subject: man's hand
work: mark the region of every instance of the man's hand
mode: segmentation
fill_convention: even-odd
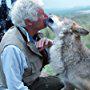
[[[40,77],[48,77],[49,75],[45,72],[41,72]]]
[[[44,38],[40,39],[40,40],[36,42],[36,47],[41,51],[44,49],[53,45],[53,41],[49,39],[45,38]]]

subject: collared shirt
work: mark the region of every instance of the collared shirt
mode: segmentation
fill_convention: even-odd
[[[17,47],[13,45],[8,45],[10,46],[7,46],[4,50],[1,55],[1,59],[3,66],[3,68],[6,78],[8,89],[5,90],[28,90],[28,87],[24,86],[23,82],[22,81],[22,76],[24,72],[24,69],[28,67],[27,65],[25,56],[21,50]],[[2,90],[4,90],[3,88]]]
[[[28,90],[28,87],[24,86],[23,82],[22,81],[22,76],[24,72],[24,69],[28,67],[27,64],[25,56],[21,50],[16,46],[12,45],[10,45],[6,47],[5,46],[4,50],[1,55],[1,59],[3,67],[3,68],[6,78],[8,89],[3,89],[2,87],[2,90]],[[23,27],[19,27],[22,33],[27,37],[27,41],[30,42],[32,42],[33,39],[29,34]],[[1,87],[0,89],[1,90]]]
[[[28,67],[27,64],[25,56],[21,50],[16,46],[12,45],[10,45],[6,47],[5,46],[4,50],[1,55],[1,59],[3,67],[3,68],[6,78],[8,89],[2,89],[4,88],[1,89],[0,87],[0,90],[28,90],[28,88],[26,85],[25,87],[22,81],[22,76],[24,72],[24,69]],[[23,27],[19,27],[22,32],[27,38],[28,42],[32,42],[33,39]]]

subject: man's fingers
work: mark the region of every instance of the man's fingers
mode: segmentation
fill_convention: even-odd
[[[45,43],[45,45],[48,45],[49,41],[50,40],[46,40]]]
[[[53,41],[49,39],[45,38],[44,38],[40,39],[40,40],[36,42],[36,46],[40,51],[47,47],[52,46],[53,45]]]
[[[36,42],[36,46],[37,48],[41,48],[44,47],[45,39],[46,38],[44,38],[40,39],[40,40]]]
[[[46,38],[42,38],[41,41],[41,48],[44,47],[44,44],[46,40],[44,39]]]

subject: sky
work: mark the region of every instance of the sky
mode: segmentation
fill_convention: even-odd
[[[56,8],[62,8],[60,9],[65,8],[63,9],[67,8],[71,8],[81,6],[90,6],[90,0],[42,0],[44,3],[44,7],[45,9]],[[7,0],[9,8],[10,6],[11,8],[10,4],[10,0]],[[2,0],[0,0],[0,1],[1,1]]]
[[[81,6],[90,6],[90,0],[43,0],[43,1],[45,4],[44,8],[45,7],[46,8],[71,8]]]

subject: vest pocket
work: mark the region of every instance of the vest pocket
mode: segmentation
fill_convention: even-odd
[[[31,75],[32,73],[32,68],[27,68],[23,70],[25,71],[24,72],[23,77],[27,77]]]

